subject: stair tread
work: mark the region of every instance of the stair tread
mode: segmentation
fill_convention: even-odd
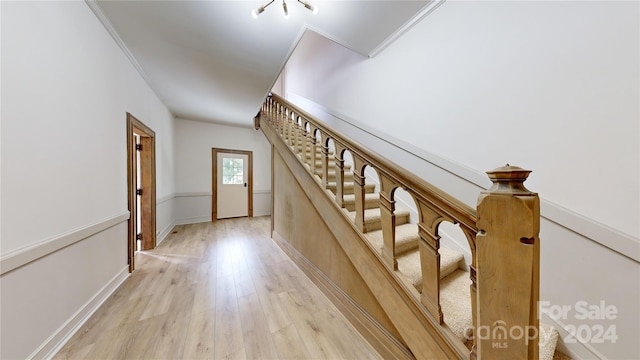
[[[364,212],[364,222],[367,223],[371,222],[380,221],[381,215],[379,207],[372,209],[366,209]],[[406,210],[396,210],[395,215],[396,213],[396,218],[403,217],[407,217],[411,214]],[[355,211],[351,211],[349,214],[351,220],[355,222],[355,215],[356,215]]]
[[[470,289],[471,281],[467,272],[459,269],[455,271],[448,276],[441,282],[440,301],[445,322],[456,336],[463,341],[466,341],[465,330],[473,327],[471,304]],[[539,331],[539,360],[552,360],[553,358],[559,334],[557,330],[552,326],[540,322]]]
[[[378,201],[379,199],[379,193],[366,193],[365,196],[365,201]],[[343,197],[343,202],[346,203],[354,203],[355,201],[355,194],[345,194]]]
[[[353,182],[345,181],[343,186],[343,190],[348,193],[344,193],[343,196],[350,195],[352,195],[354,190],[354,184]],[[365,193],[373,193],[375,190],[375,185],[373,184],[365,184],[364,189],[365,187]],[[327,185],[327,189],[334,191],[337,189],[337,184],[334,180],[334,182],[328,182]]]
[[[422,287],[422,275],[419,251],[414,251],[409,253],[401,255],[397,257],[399,271],[406,277],[407,277],[418,291],[421,291]],[[440,259],[440,279],[442,279],[459,269],[459,262],[463,259],[463,255],[457,251],[442,247],[439,249]]]
[[[418,227],[416,224],[407,223],[396,226],[396,254],[399,255],[403,254],[409,251],[417,249],[419,240]],[[381,251],[383,245],[383,234],[382,230],[377,230],[366,233],[368,239],[377,250]]]
[[[364,206],[365,209],[369,209],[378,208],[380,203],[379,193],[365,193]],[[351,211],[355,211],[355,194],[345,194],[343,197],[343,203],[344,207]]]
[[[464,258],[463,254],[451,249],[442,247],[439,249],[440,259],[440,278],[442,279],[455,271],[459,268],[460,260],[461,262]]]
[[[462,270],[458,269],[442,280],[440,286],[440,303],[445,322],[456,336],[463,341],[466,340],[465,331],[472,328],[473,324],[472,317],[470,291],[471,281],[469,277],[469,273]]]

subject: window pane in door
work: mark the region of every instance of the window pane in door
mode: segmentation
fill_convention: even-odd
[[[243,163],[243,159],[227,158],[223,158],[223,184],[244,184]]]

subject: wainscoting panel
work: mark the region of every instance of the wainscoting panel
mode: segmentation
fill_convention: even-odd
[[[156,246],[160,244],[168,235],[171,231],[175,225],[175,195],[171,195],[158,199],[156,206],[156,217],[157,215],[156,224]]]
[[[402,343],[400,335],[371,291],[356,269],[336,238],[316,210],[312,202],[307,196],[278,154],[274,152],[274,173],[279,174],[274,179],[274,191],[276,195],[274,199],[274,239],[287,242],[287,248],[295,249],[296,254],[301,254],[291,259],[303,257],[328,279],[339,288],[374,320],[378,324],[384,329],[384,333],[396,339],[398,344]],[[374,343],[381,340],[368,336],[369,341],[380,351],[385,351]],[[300,267],[306,265],[297,261]],[[385,345],[388,352],[390,347]]]
[[[175,224],[177,225],[188,224],[211,221],[211,213],[212,193],[180,193],[175,195]]]
[[[211,221],[211,217],[212,193],[179,193],[175,195],[174,205],[175,225],[189,224],[203,222]],[[271,214],[271,190],[253,191],[253,216],[265,216]]]
[[[253,192],[253,216],[264,216],[271,215],[271,190],[259,190]]]
[[[82,239],[5,273],[1,276],[2,332],[3,339],[0,358],[6,359],[39,357],[45,357],[55,351],[108,297],[127,277],[127,221],[124,220],[88,236],[82,235]],[[81,236],[70,234],[66,236]]]

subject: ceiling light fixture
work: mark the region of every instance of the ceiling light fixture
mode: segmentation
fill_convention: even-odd
[[[266,4],[267,5],[262,6],[257,9],[252,10],[251,14],[253,18],[257,19],[260,14],[265,11],[265,9],[276,0],[272,0]],[[314,15],[318,13],[318,6],[310,4],[309,2],[300,0],[296,0],[301,4],[307,9],[311,11]],[[282,3],[285,19],[289,19],[290,16],[287,5],[286,0],[283,0]]]

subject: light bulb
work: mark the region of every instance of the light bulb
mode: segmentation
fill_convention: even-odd
[[[252,10],[251,14],[254,19],[257,19],[260,14],[265,11],[265,6],[262,6],[257,9]]]

